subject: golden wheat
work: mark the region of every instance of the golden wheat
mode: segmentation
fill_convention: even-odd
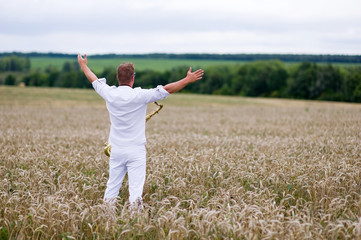
[[[123,184],[115,214],[101,203],[108,175],[108,159],[101,149],[108,136],[109,124],[108,115],[103,101],[91,90],[65,90],[0,88],[1,155],[0,168],[0,236],[4,239],[129,239],[133,238],[144,239],[352,239],[361,238],[361,105],[323,102],[258,99],[188,95],[173,95],[163,102],[167,107],[147,124],[147,176],[144,192],[145,210],[131,219],[127,207],[128,192],[127,181]]]

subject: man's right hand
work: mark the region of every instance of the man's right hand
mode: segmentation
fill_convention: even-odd
[[[84,58],[83,59],[80,53],[78,55],[78,61],[81,68],[87,78],[91,83],[98,79],[96,75],[91,71],[87,65],[87,56],[88,55],[84,54]]]
[[[78,62],[81,67],[83,67],[87,65],[87,56],[88,55],[84,54],[84,58],[82,57],[80,53],[78,55]]]

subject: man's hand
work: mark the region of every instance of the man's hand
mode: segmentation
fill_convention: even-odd
[[[97,80],[98,79],[96,75],[88,68],[87,63],[87,55],[85,54],[83,59],[80,53],[78,55],[78,61],[81,68],[87,78],[90,82],[91,83]]]
[[[78,62],[81,67],[88,65],[87,64],[87,56],[88,55],[84,54],[84,58],[83,59],[80,53],[78,55]]]
[[[201,77],[204,75],[204,71],[201,69],[199,69],[192,73],[191,70],[192,72],[192,67],[190,67],[187,73],[187,77],[186,77],[190,84],[191,83],[192,83],[203,78]]]
[[[170,93],[172,93],[171,94],[179,91],[189,84],[197,81],[203,78],[204,72],[202,69],[199,69],[192,73],[192,68],[190,67],[187,73],[187,76],[184,78],[176,82],[170,83],[164,86],[164,89]]]

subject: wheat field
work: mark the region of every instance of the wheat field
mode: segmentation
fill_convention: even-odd
[[[361,104],[352,104],[324,102],[176,94],[163,101],[164,109],[147,123],[147,175],[143,195],[145,206],[144,211],[130,218],[128,208],[128,187],[126,178],[121,189],[115,213],[109,211],[102,201],[108,174],[108,159],[103,152],[103,145],[108,136],[109,121],[104,102],[93,90],[0,87],[0,148],[0,239],[356,239],[361,237]],[[153,110],[157,106],[149,105],[148,110]]]

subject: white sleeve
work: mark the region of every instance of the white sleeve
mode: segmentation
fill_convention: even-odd
[[[162,85],[158,85],[156,88],[150,89],[141,89],[142,97],[145,103],[149,103],[164,99],[165,98],[170,94],[170,93],[165,90]]]
[[[95,81],[93,81],[92,85],[95,90],[104,100],[108,101],[110,99],[108,99],[110,95],[109,93],[111,89],[111,87],[106,83],[106,79],[104,78],[100,78],[102,79],[98,79]]]

